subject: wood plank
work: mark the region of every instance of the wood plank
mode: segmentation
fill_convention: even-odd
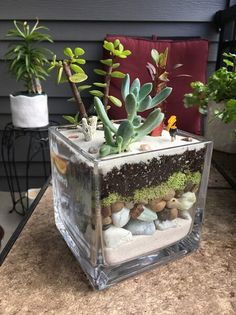
[[[66,47],[70,47],[73,49],[78,46],[84,48],[85,52],[84,58],[89,62],[94,61],[94,62],[100,59],[101,59],[103,53],[102,48],[102,41],[87,42],[81,41],[82,42],[74,41],[68,41],[64,42],[58,41],[56,41],[52,44],[45,43],[44,46],[45,47],[53,51],[56,55],[58,59],[62,59],[65,57],[63,53],[64,48]],[[217,51],[218,47],[218,43],[216,42],[209,42],[209,53],[208,60],[211,62],[215,62],[216,60]],[[9,41],[2,41],[0,48],[0,60],[5,60],[5,53],[8,51],[9,47]]]
[[[71,102],[68,102],[68,98],[66,97],[50,97],[48,100],[49,111],[51,115],[59,115],[70,114],[74,114],[77,108],[76,107],[75,103]],[[0,110],[1,114],[6,114],[10,115],[10,107],[9,98],[8,96],[2,97],[0,95]],[[82,98],[86,104],[90,104],[92,98],[91,96],[87,96]]]
[[[0,60],[0,74],[1,72],[0,81],[0,96],[6,97],[11,93],[22,90],[24,89],[20,83],[16,83],[14,79],[8,72],[8,67],[6,63]],[[66,83],[58,85],[56,83],[56,75],[55,71],[50,74],[52,75],[43,83],[43,88],[46,93],[51,97],[71,97],[71,92],[69,87]],[[97,80],[101,81],[101,77],[94,74],[93,69],[101,66],[99,62],[92,61],[87,63],[84,67],[85,70],[88,75],[89,79],[84,82],[96,82]],[[212,73],[215,67],[215,62],[208,62],[208,74]],[[1,108],[0,111],[1,113]]]
[[[114,1],[100,0],[97,6],[93,0],[83,0],[79,1],[75,0],[61,0],[53,1],[10,0],[6,1],[1,1],[0,8],[0,19],[33,19],[37,13],[38,19],[62,20],[79,20],[92,21],[97,20],[102,21],[106,20],[127,21],[183,21],[210,21],[213,15],[216,11],[224,9],[225,5],[225,0],[200,0],[196,1],[192,0],[184,1],[158,0],[160,1],[146,0],[145,3],[141,0],[126,0]]]
[[[169,23],[158,21],[153,22],[125,21],[107,21],[103,22],[98,20],[93,22],[65,20],[55,21],[49,20],[43,21],[43,25],[49,28],[49,32],[55,41],[64,41],[62,42],[71,41],[81,42],[88,41],[102,41],[107,33],[112,34],[120,34],[132,36],[150,36],[153,34],[160,37],[187,36],[207,38],[211,41],[218,41],[218,34],[211,20],[204,22],[196,22],[194,23],[185,21],[185,17],[179,22],[174,22],[173,20]],[[5,34],[13,27],[12,21],[6,20],[0,20],[0,40],[6,40]]]

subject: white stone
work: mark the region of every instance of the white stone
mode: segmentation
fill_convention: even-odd
[[[132,233],[129,231],[125,229],[121,228],[111,225],[108,229],[103,231],[103,237],[106,247],[113,248],[115,248],[121,245],[122,244],[132,240]]]
[[[131,219],[127,225],[126,224],[125,229],[129,230],[133,235],[152,235],[155,231],[155,224],[152,222],[148,222],[137,220],[135,220]]]
[[[126,225],[130,219],[130,210],[127,208],[123,207],[119,212],[116,212],[112,214],[112,218],[113,224],[117,227],[122,227]]]
[[[157,214],[155,212],[144,206],[143,205],[144,211],[136,218],[139,220],[147,222],[151,222],[157,219]]]
[[[164,230],[172,228],[176,228],[177,227],[177,223],[176,220],[171,220],[159,221],[158,219],[154,221],[155,225],[157,230]]]

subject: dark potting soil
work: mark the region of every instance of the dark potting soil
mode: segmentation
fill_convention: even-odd
[[[160,185],[161,183],[166,181],[174,172],[193,172],[202,171],[203,163],[204,162],[205,148],[198,150],[186,150],[183,154],[169,155],[163,155],[158,159],[154,158],[146,162],[142,162],[130,164],[125,164],[119,169],[115,167],[103,177],[101,174],[101,190],[102,198],[106,198],[111,193],[117,193],[123,196],[129,196],[133,194],[135,190],[147,187]]]

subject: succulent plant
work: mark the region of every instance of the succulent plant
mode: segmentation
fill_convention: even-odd
[[[103,88],[103,92],[99,90],[92,90],[89,92],[91,95],[96,96],[103,99],[103,103],[106,110],[110,108],[108,107],[109,102],[119,107],[122,107],[122,102],[117,98],[109,94],[110,84],[112,78],[124,78],[125,74],[117,70],[121,64],[117,62],[117,58],[121,58],[124,59],[128,57],[131,53],[129,50],[125,50],[119,39],[115,39],[113,43],[105,40],[103,44],[103,48],[109,52],[109,58],[100,60],[101,65],[106,66],[106,71],[101,69],[94,69],[94,72],[99,75],[105,77],[104,83],[96,82],[92,84],[95,86],[101,88]]]
[[[138,113],[154,108],[158,104],[162,102],[170,95],[172,88],[166,87],[153,98],[149,95],[153,87],[152,83],[146,83],[141,87],[139,79],[135,79],[130,86],[130,78],[128,74],[126,74],[122,84],[121,93],[124,100],[127,114],[127,119],[121,122],[118,128],[116,127],[108,117],[102,101],[97,97],[94,98],[94,102],[97,113],[104,126],[104,134],[106,142],[100,147],[100,155],[105,156],[116,153],[120,153],[128,150],[130,144],[141,139],[148,134],[163,121],[164,115],[159,108],[155,108],[148,116],[144,123]]]
[[[71,88],[74,98],[72,98],[76,101],[81,118],[87,118],[87,113],[83,102],[81,96],[80,92],[91,87],[90,85],[81,85],[77,88],[76,84],[85,81],[88,77],[85,72],[80,65],[82,65],[86,63],[85,59],[81,58],[85,52],[81,47],[77,47],[73,50],[68,47],[64,49],[64,54],[66,58],[62,60],[57,60],[55,54],[49,70],[56,68],[58,69],[57,78],[58,83],[68,82]],[[69,116],[64,117],[71,122],[73,118]],[[78,116],[78,115],[73,119],[75,124]],[[63,75],[64,72],[64,77]]]

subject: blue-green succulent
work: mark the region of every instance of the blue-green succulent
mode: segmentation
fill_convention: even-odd
[[[170,94],[173,88],[167,87],[152,98],[150,95],[153,86],[152,83],[146,83],[141,86],[139,79],[135,79],[130,86],[130,78],[128,74],[124,78],[122,85],[121,92],[124,101],[127,114],[127,118],[121,122],[118,128],[112,123],[107,114],[104,106],[101,100],[97,97],[94,98],[94,102],[97,113],[104,126],[104,134],[106,142],[100,147],[100,156],[104,157],[111,154],[120,153],[128,150],[130,144],[141,139],[148,134],[163,121],[164,115],[159,108],[155,108],[144,121],[139,114],[140,113],[155,107],[166,99]]]

